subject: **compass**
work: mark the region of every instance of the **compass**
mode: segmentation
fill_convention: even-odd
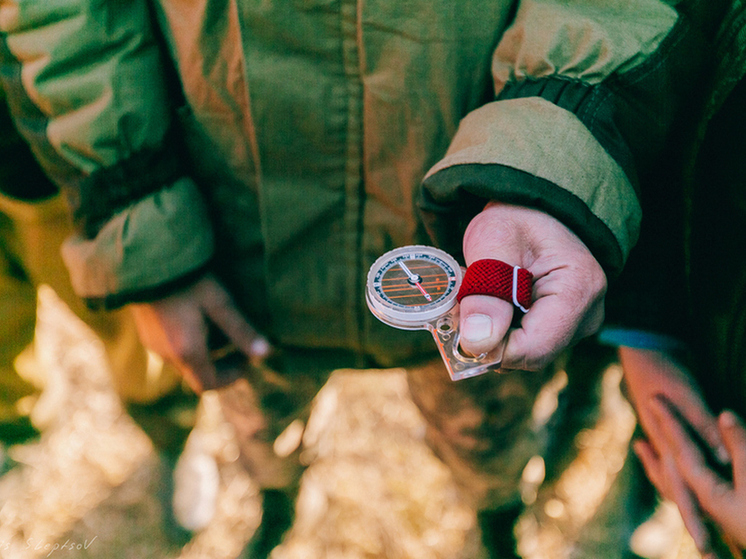
[[[367,279],[366,300],[372,313],[385,324],[402,330],[429,330],[433,336],[452,380],[459,380],[484,373],[498,368],[502,358],[503,344],[488,354],[477,356],[466,355],[459,349],[459,306],[456,299],[463,275],[462,269],[453,257],[443,251],[433,247],[414,245],[398,248],[386,253],[377,259],[369,270]]]
[[[367,301],[372,312],[385,323],[401,329],[417,330],[430,320],[442,316],[456,304],[456,296],[462,276],[461,268],[451,256],[438,249],[422,246],[409,246],[396,249],[381,256],[372,266],[368,275]]]

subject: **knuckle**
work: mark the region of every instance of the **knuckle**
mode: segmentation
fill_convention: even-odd
[[[222,308],[227,306],[230,302],[230,297],[227,292],[222,288],[215,284],[209,293],[209,297],[207,301],[211,308]]]
[[[605,295],[607,288],[607,280],[606,275],[601,267],[594,261],[595,265],[591,267],[589,274],[589,284],[591,291],[596,293],[598,297],[602,297]]]
[[[193,343],[185,338],[180,338],[172,343],[172,349],[174,357],[180,361],[186,363],[194,363],[198,358],[200,353],[197,344]]]

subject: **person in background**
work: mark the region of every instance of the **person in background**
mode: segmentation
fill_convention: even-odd
[[[95,333],[105,346],[113,387],[132,416],[144,429],[164,458],[173,465],[179,457],[191,426],[180,424],[175,412],[195,409],[196,398],[182,388],[181,377],[172,365],[150,357],[138,338],[134,321],[127,309],[106,314],[91,312],[74,293],[59,250],[63,241],[73,230],[68,206],[53,183],[47,178],[25,142],[17,132],[11,119],[3,91],[0,87],[0,387],[0,440],[6,446],[27,441],[55,422],[59,400],[52,397],[34,402],[47,385],[47,372],[39,368],[34,357],[34,334],[36,318],[37,288],[42,284],[48,285]],[[12,466],[11,461],[4,457],[3,470]]]
[[[703,448],[699,440],[687,431],[688,427],[670,408],[670,404],[662,399],[649,406],[656,420],[656,428],[660,430],[673,454],[669,457],[661,458],[648,442],[639,442],[636,449],[650,478],[661,493],[669,499],[680,504],[683,516],[688,517],[688,525],[698,547],[708,559],[732,556],[741,559],[746,549],[746,496],[743,488],[746,481],[746,429],[741,419],[732,411],[724,411],[718,415],[719,434],[723,441],[730,465],[728,469],[713,466],[710,449]]]
[[[711,55],[712,70],[705,79],[706,87],[679,174],[679,196],[669,200],[665,210],[660,199],[656,216],[663,212],[663,226],[644,232],[638,247],[643,247],[636,266],[632,255],[626,280],[628,298],[609,303],[610,313],[600,338],[618,344],[627,389],[646,437],[633,445],[651,481],[663,496],[675,502],[689,531],[701,552],[709,557],[742,557],[746,544],[746,498],[742,487],[746,478],[744,418],[746,414],[746,321],[744,317],[746,294],[746,260],[741,255],[746,239],[746,164],[742,156],[744,149],[743,131],[746,124],[746,12],[741,4],[733,3],[721,23]],[[651,266],[667,270],[656,283]]]
[[[428,423],[427,441],[451,470],[478,515],[493,556],[515,557],[511,526],[520,510],[518,483],[524,465],[547,442],[531,421],[534,399],[553,374],[551,362],[576,341],[595,332],[602,323],[607,286],[619,275],[639,233],[641,193],[657,188],[678,141],[678,123],[686,120],[710,61],[706,57],[722,13],[720,2],[642,0],[622,4],[612,0],[347,3],[321,0],[187,4],[141,0],[126,3],[78,0],[59,6],[2,0],[0,4],[0,60],[16,120],[47,171],[69,198],[78,229],[62,246],[74,289],[92,308],[132,308],[143,344],[175,363],[195,390],[220,388],[224,411],[238,431],[244,464],[268,495],[285,493],[290,504],[300,475],[299,450],[278,457],[271,444],[293,420],[304,417],[313,396],[334,368],[407,366],[411,393]],[[485,294],[465,296],[461,304],[461,348],[476,356],[495,347],[507,335],[502,375],[490,374],[452,384],[436,357],[430,335],[400,332],[377,322],[364,306],[367,267],[386,250],[413,243],[436,243],[468,266],[482,258],[525,268],[534,276],[531,308],[522,316],[510,302]]]

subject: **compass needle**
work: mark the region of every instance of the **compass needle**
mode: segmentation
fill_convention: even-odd
[[[406,265],[401,261],[399,261],[398,264],[404,271],[407,275],[411,284],[417,288],[426,299],[430,302],[432,301],[432,296],[425,290],[421,284],[422,279],[419,275],[412,273]]]

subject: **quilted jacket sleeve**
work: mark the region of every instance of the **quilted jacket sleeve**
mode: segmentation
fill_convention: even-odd
[[[524,0],[519,3],[515,19],[498,43],[492,63],[496,99],[464,117],[445,157],[427,173],[420,203],[426,224],[435,240],[456,253],[459,249],[452,240],[461,238],[457,231],[483,204],[487,198],[539,208],[557,217],[577,233],[612,278],[618,275],[638,237],[641,217],[640,186],[648,183],[675,131],[677,118],[695,98],[696,84],[702,64],[703,32],[678,4],[656,0],[621,2],[614,0]]]
[[[146,0],[111,2],[91,0],[0,1],[0,58],[3,84],[19,126],[45,170],[69,198],[80,233],[65,244],[62,251],[77,293],[89,301],[111,307],[153,295],[200,272],[211,257],[213,248],[212,230],[201,196],[194,182],[187,176],[171,129],[172,113],[159,45],[153,32]]]

